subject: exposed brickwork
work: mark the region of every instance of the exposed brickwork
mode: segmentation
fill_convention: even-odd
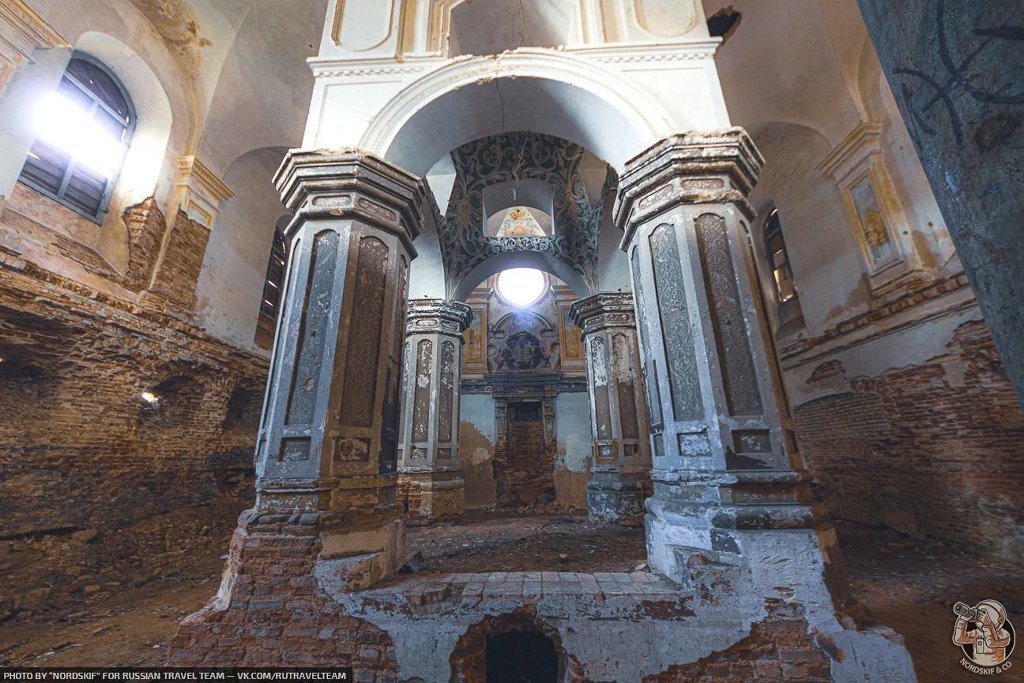
[[[948,354],[916,366],[890,370],[878,376],[851,379],[851,392],[830,395],[801,405],[796,410],[797,429],[803,452],[822,489],[824,498],[834,516],[872,525],[884,525],[918,537],[929,535],[1024,562],[1024,416],[983,321],[973,321],[959,327],[947,347]]]
[[[497,501],[499,506],[529,506],[546,504],[555,501],[554,466],[557,455],[556,443],[546,443],[543,420],[515,419],[510,406],[507,432],[499,438],[493,462],[495,478],[497,483]]]
[[[129,240],[129,263],[124,278],[125,286],[135,291],[140,291],[148,286],[154,264],[159,255],[162,240],[166,230],[166,220],[157,206],[155,198],[150,197],[139,204],[128,208],[122,216]]]
[[[189,562],[189,551],[223,545],[238,514],[253,491],[252,456],[266,366],[264,359],[215,341],[189,325],[82,286],[26,263],[12,261],[14,268],[0,266],[0,442],[0,537],[7,539],[0,549],[5,580],[0,588],[0,618],[61,606],[85,597],[95,598]],[[149,406],[139,395],[148,390],[160,396],[159,406]]]
[[[201,611],[184,620],[172,644],[170,666],[227,665],[353,666],[356,681],[398,682],[394,645],[386,633],[363,620],[344,615],[342,606],[320,592],[312,569],[320,551],[319,528],[315,515],[259,515],[251,509],[243,514],[232,540],[226,572],[229,584],[221,586],[221,595]]]
[[[152,288],[152,292],[160,295],[168,301],[189,311],[194,309],[196,288],[209,236],[209,229],[195,221],[190,220],[184,212],[179,211],[168,240],[163,258],[158,265]]]
[[[642,683],[675,683],[781,681],[798,681],[802,683],[829,683],[832,679],[829,672],[829,657],[808,633],[808,627],[799,605],[774,604],[770,608],[769,618],[752,626],[750,635],[726,650],[718,652],[691,664],[673,666],[658,675],[645,677]],[[831,644],[822,642],[827,647]]]
[[[422,500],[421,488],[419,482],[415,481],[408,477],[400,475],[398,479],[397,497],[405,506],[406,515],[411,518],[419,518]]]

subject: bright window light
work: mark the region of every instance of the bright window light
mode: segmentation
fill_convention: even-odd
[[[541,271],[530,268],[515,268],[500,272],[497,281],[497,291],[507,301],[517,307],[525,307],[535,303],[543,296],[546,286],[545,277]]]
[[[58,92],[51,92],[41,99],[35,109],[35,127],[38,138],[50,146],[68,154],[78,163],[107,178],[114,174],[118,168],[124,151],[121,142],[95,120],[88,110]]]

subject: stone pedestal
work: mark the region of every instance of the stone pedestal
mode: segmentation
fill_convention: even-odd
[[[399,498],[405,507],[409,523],[426,523],[456,518],[462,515],[465,499],[465,483],[459,472],[458,436],[461,362],[463,334],[472,317],[471,309],[463,303],[438,299],[417,299],[409,302],[406,330],[404,383],[402,397],[399,456]]]
[[[645,494],[651,462],[635,315],[631,293],[601,293],[572,303],[571,316],[582,331],[586,362],[594,443],[591,479],[587,487],[587,509],[591,519],[633,525],[642,524]]]
[[[753,214],[746,200],[764,161],[741,128],[716,133],[679,135],[664,140],[629,162],[621,178],[616,220],[625,232],[622,244],[631,264],[649,408],[654,496],[647,502],[647,531],[651,565],[677,579],[687,573],[682,565],[692,550],[707,552],[718,560],[739,562],[743,556],[743,535],[750,530],[817,529],[825,522],[820,510],[811,504],[808,482],[796,445],[764,321],[759,290],[754,289],[753,265],[746,231]]]

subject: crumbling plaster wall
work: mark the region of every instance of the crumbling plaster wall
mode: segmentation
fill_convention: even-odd
[[[466,505],[468,509],[493,507],[496,502],[496,484],[493,473],[492,465],[497,439],[495,412],[495,402],[491,394],[463,394],[460,399],[460,415],[459,450],[461,473],[466,483]]]
[[[1024,499],[1020,494],[1024,471],[1020,436],[1024,419],[960,266],[933,196],[854,4],[799,0],[780,9],[753,2],[730,3],[743,13],[742,23],[716,57],[732,119],[749,128],[768,163],[750,200],[760,214],[750,232],[772,329],[778,331],[777,305],[763,241],[763,219],[771,208],[778,208],[805,326],[785,329],[776,339],[803,454],[819,483],[818,491],[834,517],[875,526],[886,526],[917,537],[930,536],[1024,561]],[[897,222],[912,275],[894,288],[873,291],[852,220],[844,207],[840,187],[818,167],[824,158],[863,120],[882,124],[879,157],[890,176],[898,205]],[[771,61],[786,78],[760,80],[741,66],[755,54]],[[801,41],[785,41],[794,26],[810,23],[822,30],[803,30]],[[799,56],[784,47],[798,42]]]

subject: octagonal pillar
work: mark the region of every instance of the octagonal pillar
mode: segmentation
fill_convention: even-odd
[[[463,334],[472,317],[471,309],[463,303],[438,299],[416,299],[409,302],[406,330],[404,380],[402,394],[401,444],[399,448],[399,497],[405,507],[409,523],[427,523],[457,518],[463,513],[465,499],[465,483],[460,473],[458,442],[461,364]]]

